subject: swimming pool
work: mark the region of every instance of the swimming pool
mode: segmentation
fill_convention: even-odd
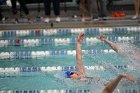
[[[85,33],[86,35],[84,41],[82,42],[83,60],[84,64],[89,76],[104,78],[108,81],[112,79],[120,73],[128,73],[134,75],[138,81],[135,84],[127,81],[128,80],[123,80],[116,89],[115,93],[140,93],[140,83],[139,79],[140,75],[140,71],[139,68],[135,68],[133,64],[135,60],[131,59],[130,57],[124,58],[113,51],[107,44],[102,41],[98,40],[97,38],[100,34],[104,34],[112,41],[116,43],[125,44],[132,46],[134,48],[130,48],[131,51],[135,51],[133,49],[140,48],[140,26],[133,26],[131,27],[103,27],[81,28],[69,28],[47,29],[40,29],[18,30],[12,30],[0,31],[0,89],[2,93],[44,93],[92,93],[95,89],[100,87],[99,83],[103,83],[95,80],[93,84],[86,84],[79,82],[70,80],[72,79],[65,78],[64,74],[66,70],[74,70],[77,68],[75,67],[76,41],[77,35],[80,33]]]

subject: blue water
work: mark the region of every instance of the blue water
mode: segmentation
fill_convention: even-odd
[[[0,52],[16,52],[18,55],[18,52],[26,52],[30,53],[33,51],[51,51],[51,54],[43,57],[32,58],[31,55],[24,57],[17,57],[17,54],[14,58],[4,59],[0,59],[0,68],[14,68],[33,67],[64,66],[62,67],[69,66],[76,66],[75,59],[75,55],[69,55],[65,53],[52,53],[55,51],[62,51],[75,50],[76,48],[76,39],[78,34],[77,33],[71,34],[70,32],[66,33],[62,33],[62,32],[56,35],[50,35],[44,36],[42,33],[36,36],[32,34],[33,32],[26,36],[19,36],[18,35],[18,39],[22,40],[27,39],[38,39],[42,40],[37,45],[29,46],[24,46],[24,42],[23,44],[22,42],[20,46],[14,46],[15,42],[11,43],[12,40],[16,40],[17,38],[13,36],[16,35],[11,33],[9,37],[7,33],[4,33],[0,40],[9,40],[10,44],[6,47],[0,47]],[[48,71],[44,72],[40,71],[34,72],[20,72],[16,73],[10,72],[1,72],[0,75],[0,90],[55,90],[70,89],[74,90],[79,89],[84,89],[92,91],[93,87],[91,86],[94,84],[81,84],[76,81],[74,82],[70,79],[68,79],[64,77],[64,73],[65,71],[60,70],[58,71]],[[102,66],[106,69],[104,70],[95,70],[97,71],[90,70],[86,70],[89,76],[94,77],[94,76],[102,78],[108,81],[112,80],[114,78],[119,74],[122,73],[126,73],[134,75],[137,79],[138,80],[140,76],[140,71],[137,71],[140,69],[133,70],[122,68],[122,66],[132,65],[132,63],[126,58],[121,57],[121,56],[116,53],[103,53],[100,51],[112,48],[102,41],[98,42],[87,43],[86,38],[82,43],[82,50],[88,50],[88,53],[84,52],[83,55],[83,61],[85,66]],[[121,30],[115,29],[110,33],[101,33],[97,30],[93,30],[89,31],[86,32],[85,38],[97,37],[101,34],[105,34],[112,41],[116,43],[120,43],[133,45],[139,49],[140,47],[140,31],[134,32],[131,31],[129,32],[124,29],[122,30],[123,32],[119,31]],[[130,89],[135,89],[139,90],[140,88],[140,82],[137,83],[139,84],[131,84],[131,83],[127,81],[122,81],[124,82],[118,86],[123,86],[125,83],[125,91],[126,91]],[[70,38],[72,42],[66,43],[59,43],[54,42],[54,39],[58,39],[60,38]],[[120,41],[119,42],[118,37],[133,37],[133,39],[131,40],[124,40]],[[90,50],[95,50],[99,51],[95,53],[91,53]],[[122,93],[127,93],[121,88],[119,88],[121,92]],[[117,66],[118,68],[114,67]]]

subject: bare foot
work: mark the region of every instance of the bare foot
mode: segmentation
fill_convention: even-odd
[[[107,38],[105,35],[101,35],[97,38],[101,40],[106,40]]]
[[[85,22],[85,17],[82,17],[81,21],[84,22]]]
[[[84,38],[85,34],[83,33],[79,35],[77,40],[78,42],[82,42]]]
[[[126,74],[121,74],[122,77],[127,79],[131,81],[134,81],[134,77],[130,75]]]
[[[138,19],[138,15],[136,15],[132,17],[132,20],[134,20]]]

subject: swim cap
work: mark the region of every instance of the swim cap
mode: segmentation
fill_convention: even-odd
[[[70,78],[71,71],[66,71],[65,74],[67,78]]]

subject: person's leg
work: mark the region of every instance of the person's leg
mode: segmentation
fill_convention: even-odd
[[[18,21],[17,8],[16,2],[18,1],[16,0],[11,0],[12,8],[12,12],[14,16],[15,20],[15,22],[19,22]]]
[[[92,0],[87,0],[88,6],[88,13],[89,17],[93,18],[92,17]]]
[[[57,16],[61,15],[60,14],[60,0],[53,0],[53,4],[54,14]]]
[[[30,14],[29,13],[29,12],[27,8],[25,0],[18,0],[20,4],[21,10],[22,8],[26,15]]]
[[[99,15],[98,11],[97,0],[93,0],[92,3],[92,12],[93,18],[98,18],[98,13]]]
[[[12,11],[15,16],[17,13],[17,9],[16,4],[17,0],[11,0],[12,7]]]
[[[97,0],[98,2],[98,7],[99,13],[99,17],[102,17],[102,13],[103,15],[102,10],[102,5],[101,7],[102,3],[101,5],[101,0]]]
[[[80,14],[82,18],[82,21],[85,21],[85,13],[84,15],[85,9],[85,0],[80,0]]]
[[[45,15],[46,16],[45,21],[45,22],[49,22],[49,18],[51,13],[51,0],[44,0]]]
[[[51,0],[44,0],[45,13],[46,16],[50,16],[51,10]]]
[[[60,16],[59,18],[60,12],[60,0],[53,0],[53,5],[54,13],[56,17],[56,21],[59,22],[60,22]]]
[[[134,3],[135,12],[135,16],[132,17],[132,19],[137,19],[139,14],[139,5],[140,1],[139,0],[135,0]]]
[[[131,76],[127,74],[121,74],[118,76],[113,80],[104,88],[103,93],[112,93],[115,89],[122,78],[125,78],[131,81],[134,81],[134,78]]]
[[[99,12],[99,16],[101,17],[105,17],[106,15],[107,10],[106,7],[106,0],[98,0],[99,2],[100,9]]]
[[[78,37],[77,41],[76,54],[76,59],[77,67],[77,71],[79,75],[86,76],[85,71],[85,70],[82,60],[82,56],[81,43],[82,42],[84,38],[84,34],[80,34]]]
[[[1,10],[1,6],[0,8],[0,22],[2,20],[3,16],[1,12],[3,12]]]
[[[30,20],[29,12],[27,7],[26,4],[25,0],[18,0],[20,4],[21,9],[24,11],[27,16],[28,20]]]
[[[139,12],[139,0],[135,0],[135,15],[138,16]]]

